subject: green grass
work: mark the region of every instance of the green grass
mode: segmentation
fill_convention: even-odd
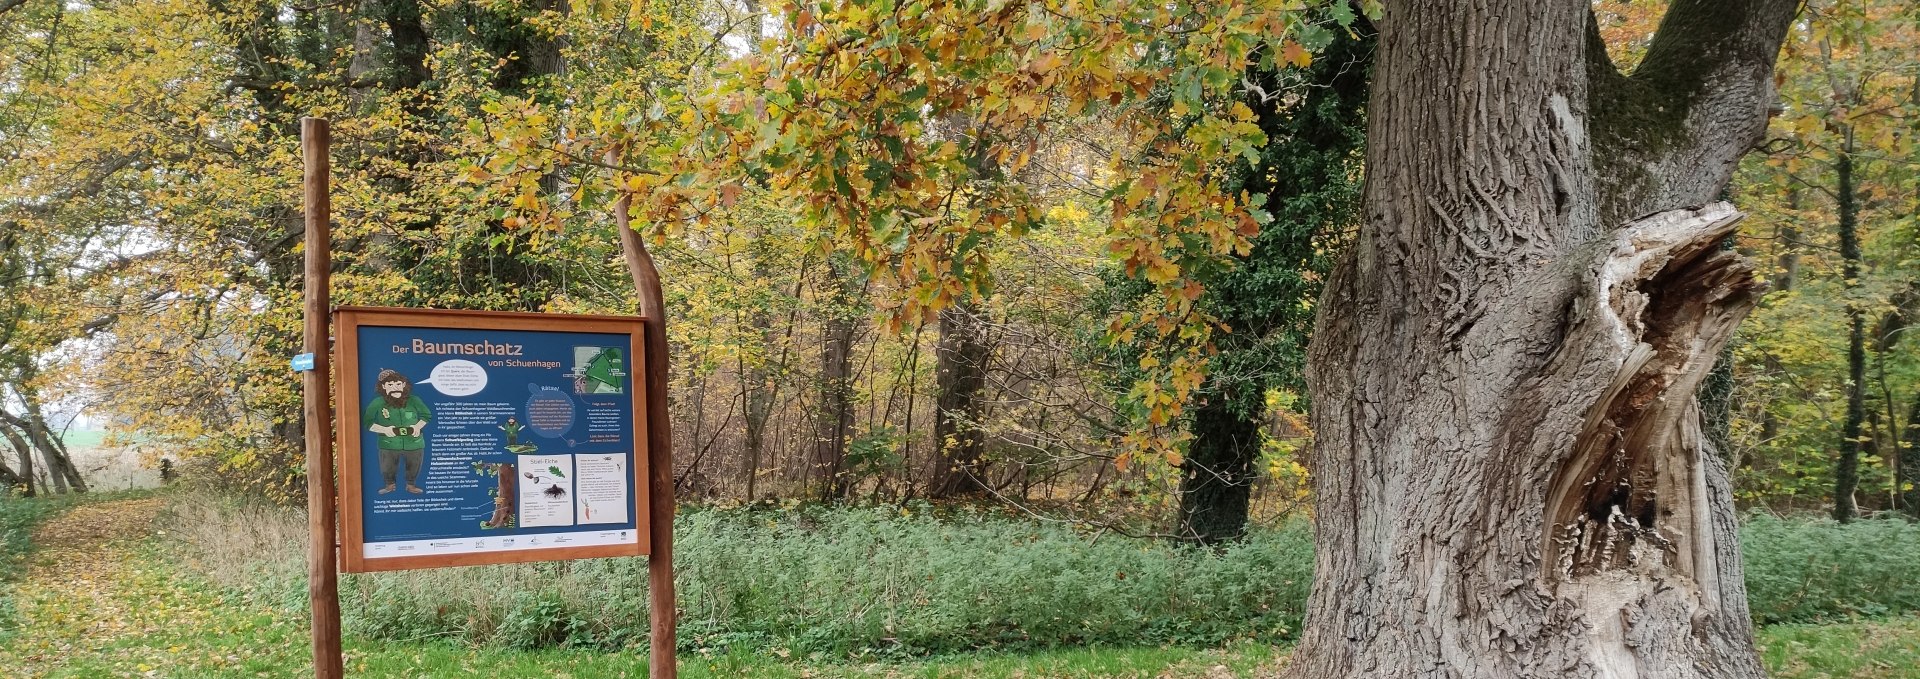
[[[33,677],[303,677],[309,662],[305,614],[261,592],[223,587],[181,564],[139,512],[113,512],[101,507],[99,516],[65,523],[93,528],[113,517],[130,517],[100,545],[54,548],[37,560],[49,566],[0,592],[18,598],[30,624],[0,645],[0,666]],[[691,679],[746,677],[774,679],[1121,679],[1250,677],[1279,661],[1285,645],[1241,641],[1211,650],[1180,645],[1088,646],[907,657],[807,650],[778,644],[704,644],[680,653],[682,675]],[[469,677],[473,676],[644,677],[646,672],[644,643],[605,649],[566,647],[522,649],[482,643],[449,633],[406,639],[381,639],[349,634],[345,651],[351,677]],[[1920,618],[1894,618],[1815,625],[1785,624],[1762,628],[1758,642],[1768,669],[1779,679],[1920,679]],[[42,507],[0,506],[0,517],[21,528],[80,503],[70,499],[32,501]]]
[[[8,582],[19,576],[30,552],[30,537],[34,528],[47,519],[73,504],[78,496],[57,496],[45,498],[22,498],[6,492],[0,492],[0,583]]]
[[[1312,574],[1311,536],[1302,524],[1261,532],[1255,540],[1217,552],[1161,542],[1094,536],[1063,527],[967,510],[927,519],[922,508],[855,507],[766,510],[688,510],[678,521],[675,552],[683,652],[775,649],[846,658],[911,658],[986,650],[1023,651],[1086,646],[1218,646],[1234,642],[1284,643],[1298,628]],[[351,632],[390,640],[449,635],[480,646],[622,648],[646,640],[646,563],[639,559],[602,559],[555,563],[459,568],[342,578],[342,607]],[[299,556],[305,525],[296,515],[210,499],[175,504],[181,560],[225,586],[296,607],[305,599],[304,567]]]
[[[152,496],[154,491],[146,489],[59,495],[43,494],[34,498],[23,498],[9,492],[0,492],[0,583],[10,582],[21,574],[32,551],[31,538],[32,532],[45,521],[75,506],[85,503],[109,501]]]
[[[1218,553],[1147,540],[1104,537],[995,512],[914,508],[689,509],[676,523],[676,564],[683,651],[720,653],[778,648],[850,658],[909,658],[982,650],[1025,651],[1093,645],[1214,646],[1237,642],[1289,642],[1301,625],[1313,564],[1311,533],[1301,524],[1257,529],[1243,542]],[[353,576],[343,579],[343,606],[350,630],[367,637],[397,639],[449,636],[482,646],[621,648],[646,639],[646,571],[643,559],[614,559]],[[1742,528],[1752,615],[1759,625],[1884,617],[1920,612],[1920,526],[1893,518],[1848,523],[1758,515]],[[304,521],[295,513],[210,499],[176,501],[183,559],[226,587],[256,592],[294,609],[304,600]]]
[[[272,606],[224,591],[177,571],[150,545],[133,552],[109,578],[112,600],[92,603],[119,615],[56,617],[55,611],[71,611],[87,601],[57,594],[41,602],[36,611],[49,617],[0,652],[5,667],[27,668],[32,676],[71,679],[144,675],[221,678],[298,676],[309,661],[305,619]],[[979,655],[910,661],[861,663],[835,659],[798,657],[777,649],[766,653],[681,654],[681,676],[693,679],[752,677],[772,679],[831,678],[861,679],[1058,677],[1079,679],[1219,676],[1210,669],[1224,666],[1234,677],[1244,677],[1275,656],[1272,647],[1243,645],[1217,650],[1178,648],[1080,648],[1021,655]],[[497,676],[645,677],[647,668],[644,647],[607,651],[550,648],[527,650],[469,645],[451,640],[388,641],[349,637],[344,651],[351,677],[467,677],[480,673]]]
[[[18,602],[17,614],[24,624],[0,644],[0,666],[33,677],[301,677],[309,663],[306,614],[253,593],[220,586],[183,567],[162,543],[168,533],[150,520],[158,500],[142,499],[132,503],[87,507],[53,528],[70,539],[32,557],[30,576],[1,590]],[[697,650],[680,654],[681,675],[692,679],[754,677],[774,679],[1057,678],[1244,677],[1276,657],[1273,646],[1241,644],[1217,650],[1171,647],[1071,648],[1021,655],[979,654],[881,662],[835,655],[799,653],[782,647]],[[644,677],[647,669],[644,644],[603,651],[578,648],[519,649],[440,638],[396,640],[350,635],[343,650],[352,677],[469,677],[473,676]],[[82,503],[78,501],[37,501],[34,522]],[[14,508],[15,516],[28,517],[26,509]]]
[[[1888,620],[1822,624],[1785,624],[1762,628],[1757,639],[1765,662],[1775,679],[1920,679],[1920,618],[1907,617]]]
[[[1865,519],[1842,524],[1823,518],[1780,518],[1760,513],[1748,518],[1742,529],[1742,551],[1745,559],[1746,583],[1754,619],[1760,624],[1800,623],[1888,616],[1920,611],[1920,525],[1900,518]]]

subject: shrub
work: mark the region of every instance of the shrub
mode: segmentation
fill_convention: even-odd
[[[1825,519],[1784,519],[1759,513],[1748,520],[1742,530],[1742,545],[1751,610],[1756,623],[1807,622],[1854,616],[1879,616],[1920,610],[1920,525],[1896,518],[1858,520],[1844,525]]]

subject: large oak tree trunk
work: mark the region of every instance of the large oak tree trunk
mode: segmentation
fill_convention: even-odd
[[[1696,391],[1733,329],[1753,304],[1757,282],[1739,254],[1718,247],[1740,216],[1729,204],[1711,202],[1763,127],[1773,60],[1795,8],[1791,0],[1674,2],[1639,71],[1623,77],[1604,55],[1585,0],[1426,1],[1392,4],[1383,19],[1369,120],[1364,225],[1329,282],[1308,363],[1314,423],[1318,576],[1291,676],[1316,679],[1355,677],[1622,678],[1763,676],[1752,643],[1727,472],[1702,437]]]

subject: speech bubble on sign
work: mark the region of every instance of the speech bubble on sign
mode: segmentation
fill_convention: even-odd
[[[418,384],[431,384],[444,395],[457,397],[468,396],[478,393],[484,389],[488,382],[488,375],[482,366],[472,361],[459,359],[442,361],[434,367],[428,379],[422,381]]]
[[[567,433],[575,420],[576,410],[572,399],[559,389],[555,387],[529,383],[531,395],[526,404],[527,424],[536,434],[549,438],[557,438]]]

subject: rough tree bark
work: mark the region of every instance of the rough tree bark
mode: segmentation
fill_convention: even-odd
[[[1718,248],[1741,214],[1715,202],[1739,158],[1763,131],[1774,59],[1797,4],[1792,0],[1677,0],[1633,76],[1620,75],[1606,56],[1586,0],[1411,1],[1391,5],[1384,16],[1369,116],[1364,224],[1328,283],[1309,360],[1315,446],[1317,577],[1292,677],[1678,678],[1763,676],[1752,642],[1727,472],[1701,436],[1696,390],[1734,327],[1751,307],[1759,284],[1739,254]]]
[[[985,437],[980,425],[984,414],[983,394],[986,384],[986,371],[990,350],[985,338],[984,312],[972,303],[958,302],[939,313],[939,337],[936,347],[936,368],[935,455],[933,479],[928,491],[929,497],[942,498],[985,495],[990,488],[985,480],[984,459]]]

